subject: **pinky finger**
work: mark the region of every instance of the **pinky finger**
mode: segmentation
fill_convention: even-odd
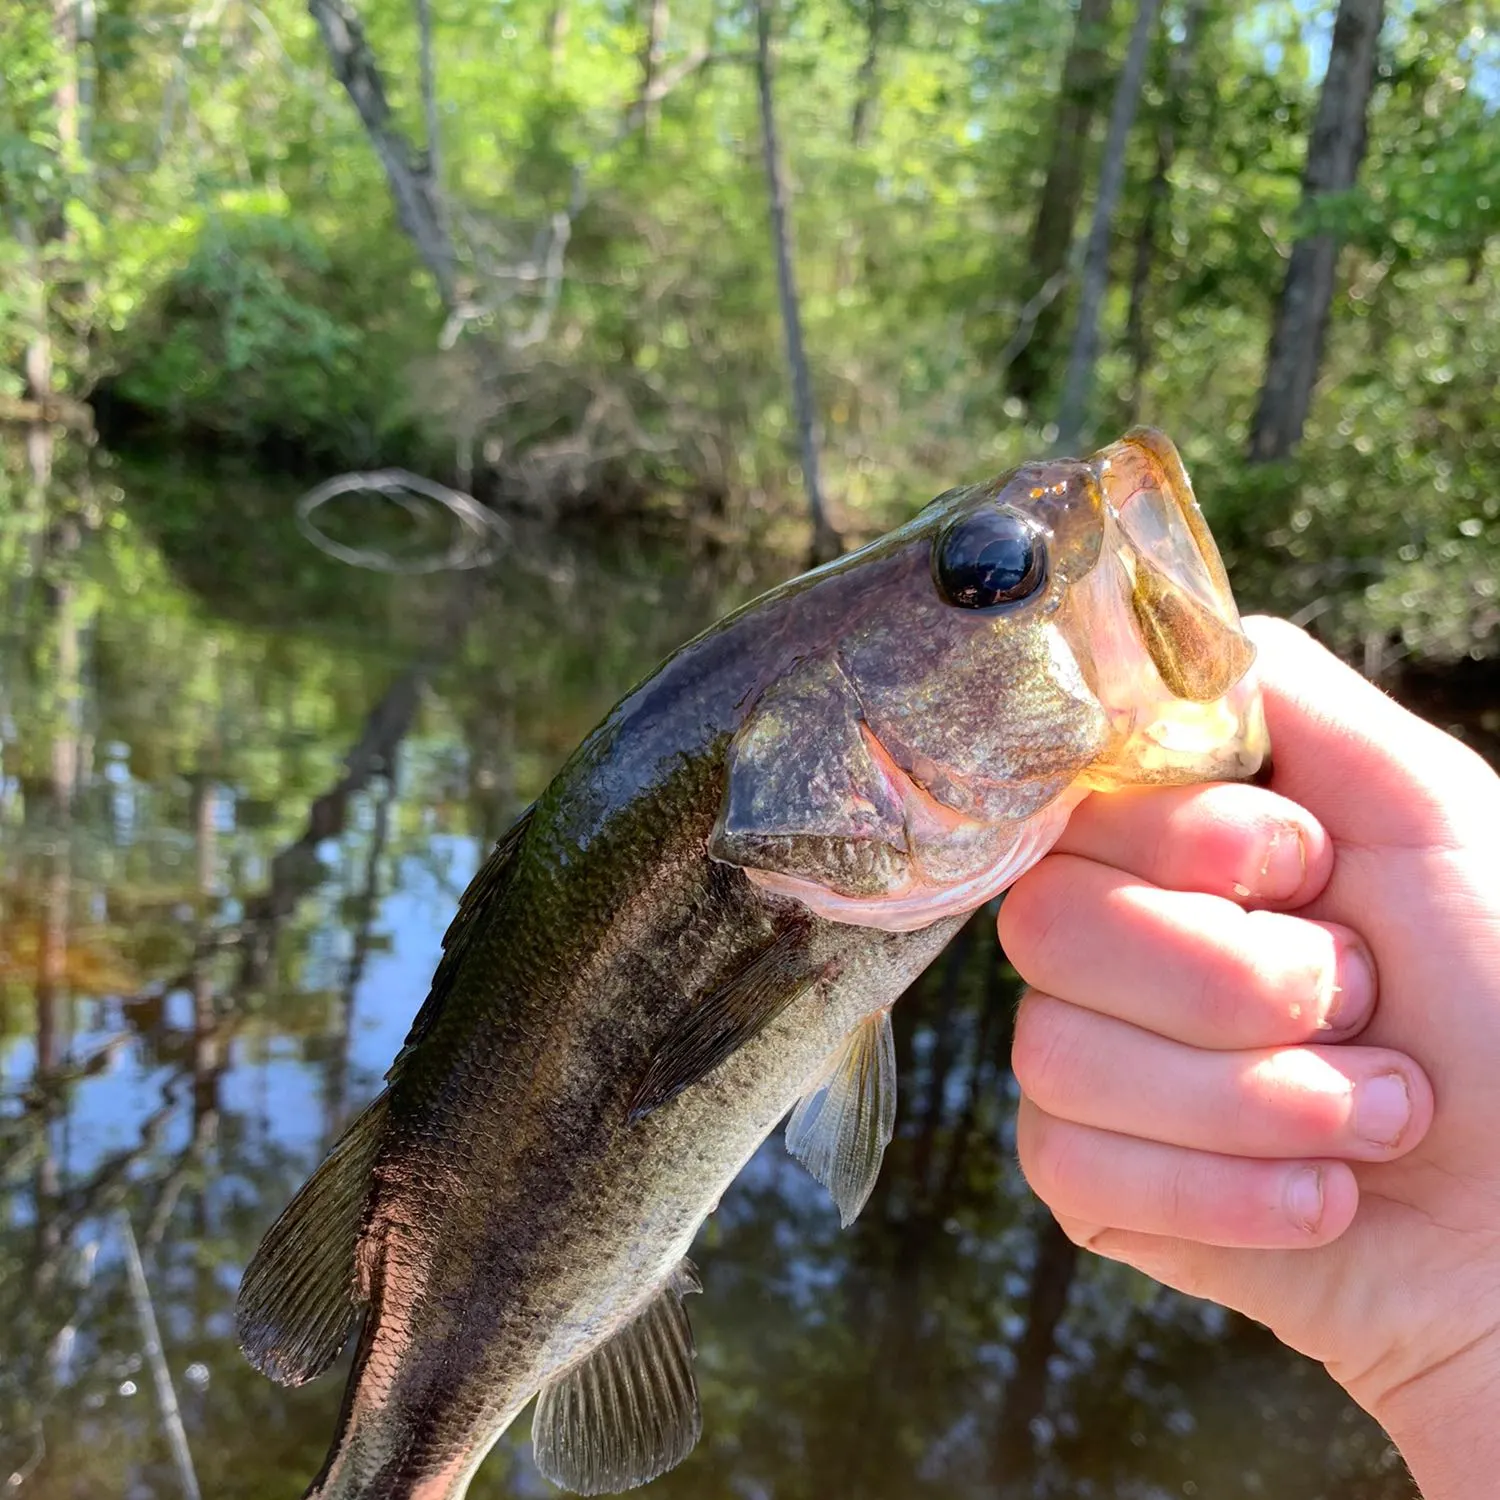
[[[1349,1165],[1336,1161],[1267,1161],[1207,1153],[1111,1133],[1052,1117],[1023,1097],[1018,1122],[1018,1147],[1022,1168],[1033,1189],[1076,1238],[1072,1225],[1166,1237],[1220,1247],[1251,1249],[1310,1248],[1332,1242],[1352,1223],[1358,1203],[1358,1186]]]

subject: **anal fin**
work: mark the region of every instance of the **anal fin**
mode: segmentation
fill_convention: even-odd
[[[236,1328],[246,1356],[259,1371],[281,1384],[298,1386],[320,1374],[341,1352],[355,1316],[355,1254],[386,1112],[387,1095],[382,1093],[352,1122],[324,1160],[265,1235],[244,1273],[236,1304]]]
[[[896,1101],[896,1065],[889,1009],[884,1009],[865,1019],[846,1039],[827,1072],[797,1104],[786,1127],[785,1140],[788,1152],[830,1191],[844,1228],[853,1223],[870,1195],[879,1172],[884,1151],[894,1132]]]
[[[646,1483],[679,1464],[695,1446],[701,1431],[701,1414],[693,1369],[694,1345],[682,1297],[701,1290],[695,1268],[685,1259],[651,1303],[629,1324],[580,1363],[541,1389],[532,1422],[534,1459],[541,1474],[555,1484],[583,1495],[610,1494]]]

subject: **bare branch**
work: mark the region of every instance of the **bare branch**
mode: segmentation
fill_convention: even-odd
[[[122,1208],[116,1217],[125,1252],[129,1283],[143,1342],[143,1355],[152,1375],[162,1419],[184,1500],[199,1500],[200,1492],[169,1368],[166,1362],[148,1283],[129,1216]]]

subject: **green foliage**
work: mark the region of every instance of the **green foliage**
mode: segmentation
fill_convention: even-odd
[[[212,435],[239,449],[252,449],[269,433],[306,455],[367,461],[377,457],[383,435],[370,424],[400,410],[402,367],[392,356],[379,317],[366,317],[374,278],[345,245],[338,256],[305,223],[292,215],[284,196],[262,193],[226,195],[213,215],[206,217],[186,258],[133,329],[130,361],[116,383],[120,395],[158,414],[173,431]]]
[[[438,164],[464,316],[450,323],[396,213],[382,169],[300,0],[232,0],[190,11],[162,0],[101,0],[93,46],[58,36],[45,7],[8,7],[1,29],[0,202],[18,232],[0,241],[0,394],[14,392],[42,305],[62,386],[84,392],[103,380],[166,432],[334,467],[398,461],[443,472],[490,464],[506,497],[605,516],[622,508],[699,515],[734,536],[794,540],[800,485],[769,244],[748,9],[697,0],[672,5],[654,76],[676,78],[661,100],[639,112],[649,6],[642,0],[433,0]],[[1486,0],[1392,0],[1359,187],[1301,213],[1301,177],[1333,5],[1205,0],[1187,67],[1170,65],[1191,7],[1168,4],[1129,157],[1093,417],[1097,437],[1140,417],[1166,427],[1187,451],[1249,599],[1310,618],[1344,647],[1380,637],[1423,656],[1500,652],[1488,581],[1498,563],[1490,513],[1500,217],[1500,52]],[[999,468],[1047,445],[1049,411],[1007,402],[995,357],[1021,323],[1026,247],[1072,15],[1045,1],[788,0],[777,12],[777,94],[827,487],[848,533],[873,532],[949,483]],[[1347,241],[1313,416],[1294,466],[1248,474],[1240,463],[1287,251],[1296,235],[1327,228]],[[362,0],[358,7],[399,128],[415,153],[426,143],[414,10],[405,0]],[[1177,144],[1138,315],[1148,349],[1139,382],[1127,338],[1131,275],[1165,122]],[[549,225],[578,201],[557,286],[544,274]]]

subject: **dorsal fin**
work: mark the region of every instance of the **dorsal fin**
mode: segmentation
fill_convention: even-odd
[[[762,1030],[818,979],[821,973],[808,965],[805,948],[811,920],[799,916],[788,918],[778,937],[735,975],[701,1001],[683,1025],[657,1050],[631,1100],[629,1118],[638,1121],[708,1074]]]
[[[419,1045],[438,1017],[479,928],[499,906],[514,871],[514,860],[536,808],[528,806],[499,840],[462,895],[457,911],[443,937],[443,952],[433,976],[428,994],[414,1017],[403,1045],[384,1076],[392,1081],[411,1052]]]
[[[319,1375],[341,1353],[355,1315],[355,1257],[374,1161],[384,1124],[387,1095],[383,1092],[350,1124],[321,1165],[267,1232],[244,1272],[236,1304],[236,1327],[245,1355],[258,1370],[281,1384],[297,1386]]]
[[[693,1367],[694,1345],[682,1297],[702,1289],[695,1268],[685,1259],[639,1316],[584,1360],[541,1389],[532,1421],[534,1459],[541,1474],[555,1484],[584,1495],[611,1494],[646,1483],[679,1464],[695,1446],[701,1431],[701,1415]]]
[[[868,1017],[847,1037],[828,1070],[795,1107],[784,1134],[788,1152],[831,1192],[844,1227],[851,1225],[866,1202],[878,1176],[883,1153],[894,1132],[896,1101],[896,1066],[889,1008]]]

